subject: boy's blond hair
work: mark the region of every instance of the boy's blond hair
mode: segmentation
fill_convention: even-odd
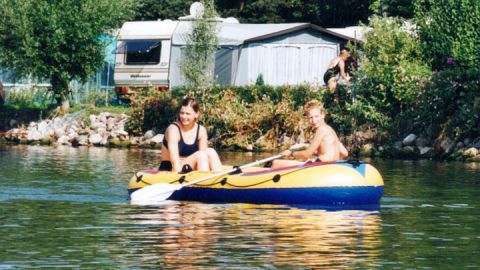
[[[304,107],[304,111],[305,115],[307,115],[309,111],[316,108],[319,109],[322,114],[326,114],[325,110],[322,103],[321,103],[317,100],[311,100],[307,102]]]

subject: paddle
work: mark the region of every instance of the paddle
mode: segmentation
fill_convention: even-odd
[[[245,168],[250,167],[271,161],[282,157],[283,155],[279,154],[274,156],[236,167],[229,170],[224,171],[185,183],[181,184],[171,184],[163,183],[155,184],[148,186],[142,188],[136,191],[131,194],[131,202],[135,203],[158,202],[166,200],[176,191],[184,187],[196,184],[197,183],[232,173]],[[293,145],[289,150],[295,150],[304,147],[304,145]]]

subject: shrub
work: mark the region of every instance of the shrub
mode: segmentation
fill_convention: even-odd
[[[420,132],[431,138],[443,139],[447,137],[457,140],[468,138],[476,138],[480,133],[480,69],[476,68],[467,69],[460,67],[454,67],[434,74],[431,82],[427,84],[423,91],[419,93],[415,106],[418,116],[414,118],[415,128]]]
[[[20,89],[13,89],[6,91],[5,105],[11,107],[15,109],[22,109],[26,108],[31,109],[45,109],[49,107],[49,105],[53,103],[53,99],[51,93],[46,88],[38,87],[30,87],[32,88]]]
[[[402,29],[402,20],[375,16],[370,21],[371,31],[366,34],[365,41],[359,48],[360,62],[360,68],[355,76],[356,80],[351,86],[351,90],[355,93],[357,101],[347,108],[355,115],[358,125],[368,124],[378,129],[398,134],[404,132],[411,127],[402,123],[402,119],[406,118],[415,99],[423,84],[428,80],[431,73],[427,64],[422,61],[419,55],[419,42],[415,34]]]
[[[156,91],[151,87],[146,87],[139,90],[137,94],[131,97],[131,109],[130,118],[126,125],[128,131],[135,135],[140,135],[151,129],[157,132],[161,132],[167,128],[168,124],[174,120],[178,110],[178,100],[169,92],[164,92]]]

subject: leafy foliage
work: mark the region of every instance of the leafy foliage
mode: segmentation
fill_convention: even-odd
[[[480,68],[465,69],[460,67],[456,67],[439,72],[434,75],[432,81],[426,85],[423,91],[419,93],[419,97],[416,105],[418,117],[414,118],[416,128],[422,133],[432,138],[443,139],[447,137],[457,140],[468,138],[473,139],[477,137],[480,132]]]
[[[138,21],[138,20],[142,21],[162,19],[162,20],[169,19],[175,20],[179,17],[184,16],[189,14],[189,7],[195,0],[188,1],[180,0],[140,0],[139,3],[138,11],[135,16],[134,20]]]
[[[175,120],[179,107],[179,101],[181,101],[180,97],[175,97],[169,92],[154,91],[154,89],[150,87],[142,88],[135,97],[131,99],[131,107],[130,118],[126,125],[128,131],[136,135],[142,134],[148,130],[153,130],[157,132],[163,132],[171,122]]]
[[[186,80],[188,87],[195,89],[194,94],[198,94],[203,95],[209,81],[212,78],[211,71],[216,51],[218,47],[218,39],[216,31],[216,23],[212,20],[216,15],[213,3],[213,0],[202,1],[204,9],[200,17],[192,22],[192,31],[189,37],[190,39],[184,51],[183,57],[180,68],[182,74]]]
[[[47,109],[51,103],[52,99],[50,93],[45,88],[37,87],[33,87],[31,88],[15,90],[11,90],[6,92],[5,106],[16,109]]]
[[[243,23],[275,23],[306,22],[313,23],[325,27],[341,27],[355,25],[359,22],[367,22],[368,18],[371,14],[369,7],[373,0],[362,0],[358,1],[348,0],[270,0],[271,1],[259,0],[248,1],[240,0],[215,0],[215,5],[219,13],[223,17],[228,17],[232,16],[237,18]],[[189,1],[169,0],[140,0],[141,6],[136,16],[135,20],[176,19],[181,16],[188,15],[188,8],[194,0]]]
[[[412,33],[401,29],[401,20],[374,16],[370,20],[371,31],[366,34],[365,41],[359,49],[361,66],[356,75],[356,81],[351,87],[357,98],[357,102],[353,103],[349,108],[357,117],[358,124],[368,123],[372,126],[388,130],[402,130],[409,126],[402,126],[402,122],[417,97],[417,93],[421,88],[425,81],[429,79],[430,73],[428,65],[423,62],[419,54],[419,39]]]
[[[2,66],[12,70],[19,76],[24,77],[31,76],[41,79],[48,79],[52,85],[52,89],[58,102],[67,102],[69,93],[68,84],[73,79],[85,80],[102,65],[104,58],[104,43],[100,36],[117,27],[132,15],[135,1],[131,0],[114,1],[110,0],[86,0],[82,1],[70,0],[0,0],[0,62]]]
[[[476,0],[418,0],[415,2],[416,14],[416,20],[420,30],[421,46],[425,59],[432,62],[432,67],[436,70],[442,69],[449,65],[447,61],[454,61],[458,65],[469,67],[478,67],[480,63],[480,1]]]
[[[374,0],[370,7],[370,8],[375,14],[383,16],[400,17],[410,19],[414,17],[414,5],[413,0]]]

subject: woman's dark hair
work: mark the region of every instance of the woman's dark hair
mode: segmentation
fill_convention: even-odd
[[[193,98],[189,97],[187,97],[182,101],[181,106],[184,107],[189,106],[193,108],[193,109],[196,113],[199,112],[199,105],[197,101]]]

